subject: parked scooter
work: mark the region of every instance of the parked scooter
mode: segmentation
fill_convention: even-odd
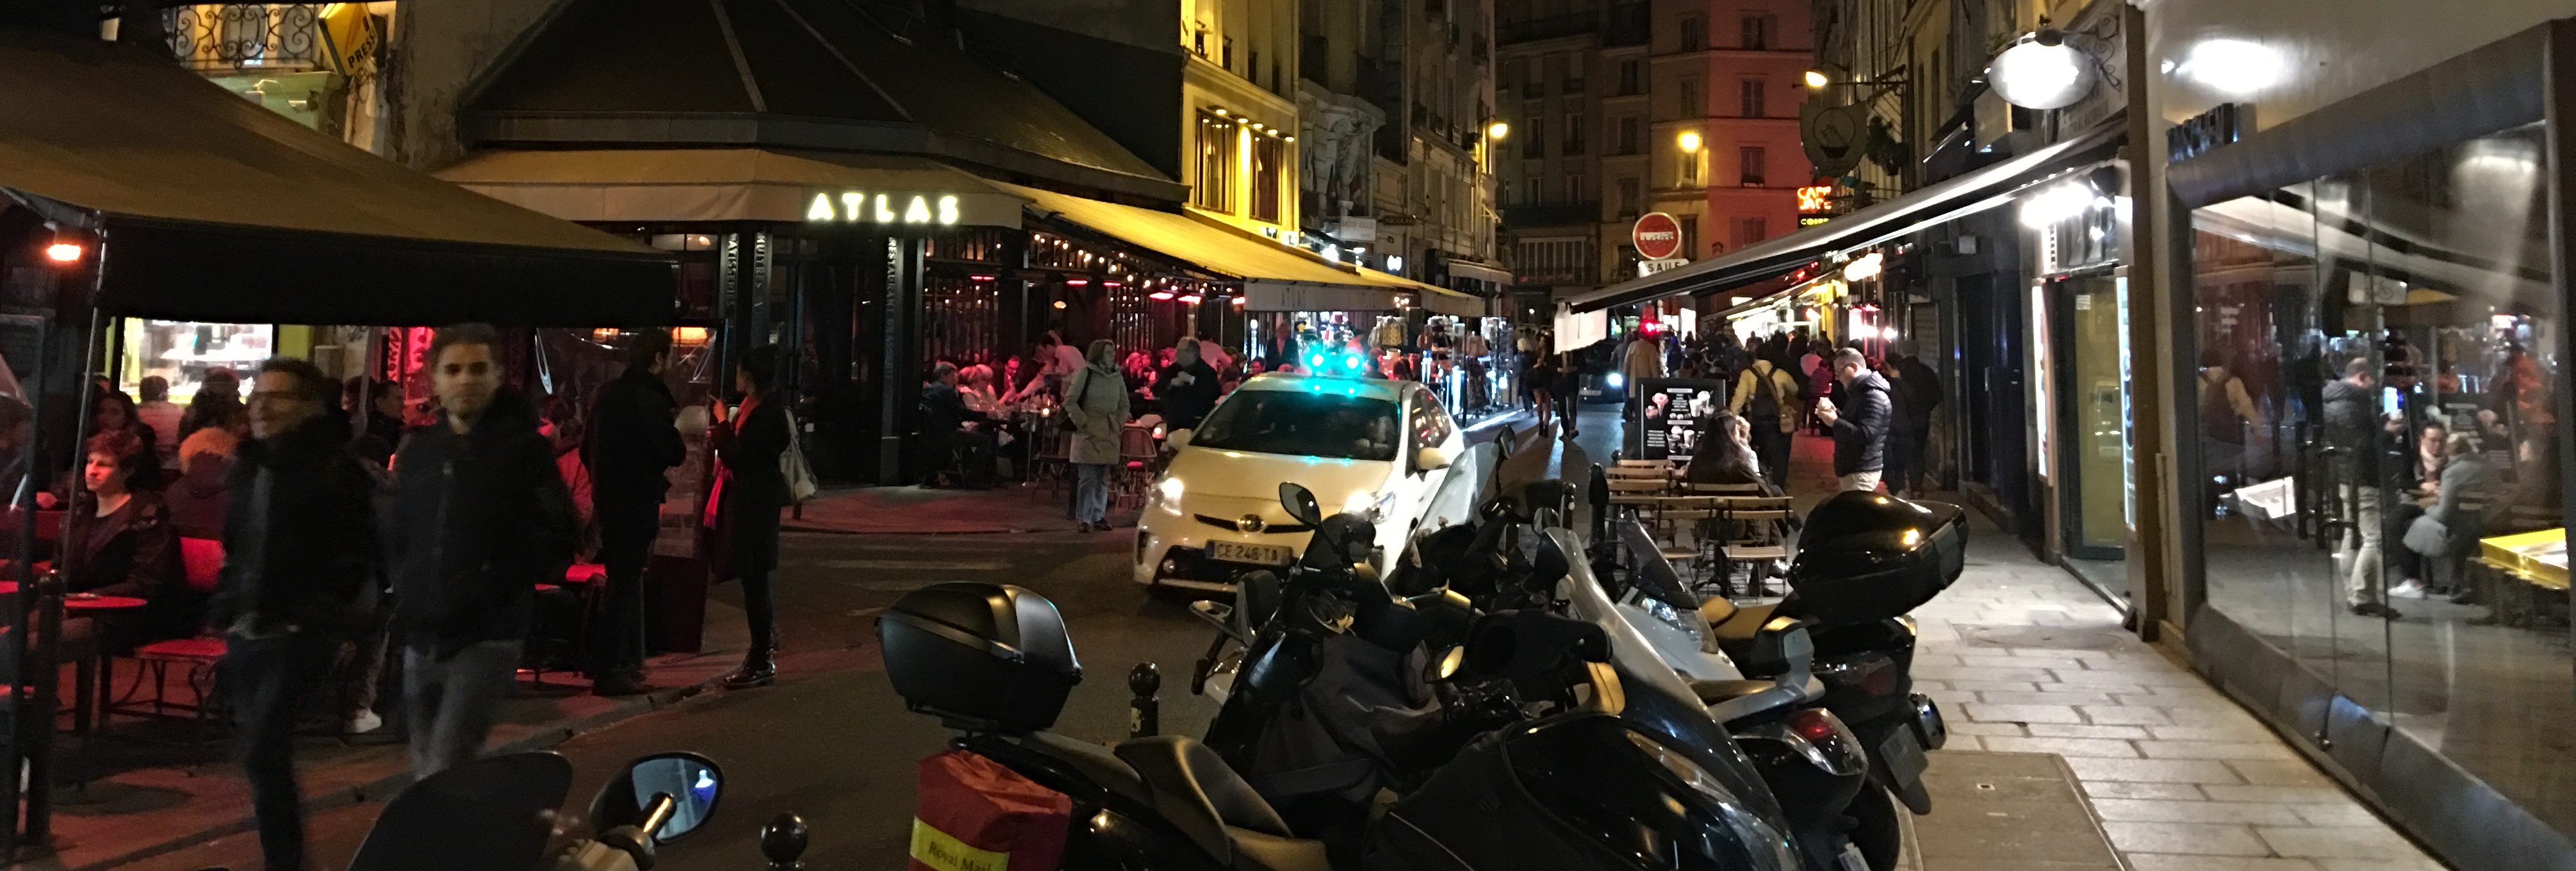
[[[698,831],[719,807],[723,777],[716,763],[686,751],[655,754],[637,759],[602,787],[589,805],[589,836],[565,838],[555,813],[570,792],[572,765],[555,752],[527,752],[486,757],[445,770],[405,788],[384,807],[348,866],[351,871],[453,871],[464,868],[535,871],[652,871],[658,848]],[[804,823],[786,814],[764,831],[763,851],[775,868],[792,867],[805,847]]]
[[[879,620],[889,676],[910,707],[962,732],[953,743],[1073,799],[1073,825],[1062,866],[1069,868],[1492,869],[1539,867],[1583,869],[1681,868],[1789,871],[1800,866],[1767,790],[1687,688],[1633,639],[1554,615],[1531,613],[1477,624],[1466,646],[1444,652],[1421,673],[1424,681],[1448,684],[1471,672],[1476,688],[1446,698],[1478,699],[1496,679],[1513,685],[1508,704],[1471,703],[1441,718],[1508,717],[1510,724],[1475,735],[1370,824],[1337,864],[1322,841],[1305,838],[1212,746],[1179,736],[1146,737],[1105,747],[1047,732],[1082,673],[1060,616],[1044,597],[1013,586],[951,582],[908,593]],[[1439,631],[1336,550],[1351,544],[1306,496],[1290,505],[1324,540],[1281,587],[1277,619],[1265,620],[1228,705],[1244,723],[1290,691],[1341,638],[1378,646],[1411,633]],[[1562,574],[1568,539],[1539,551]],[[1236,726],[1211,729],[1211,737],[1237,742]]]

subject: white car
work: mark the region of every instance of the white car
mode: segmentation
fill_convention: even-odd
[[[1464,435],[1430,392],[1417,382],[1322,375],[1268,373],[1249,379],[1217,405],[1196,430],[1176,430],[1169,439],[1178,452],[1155,483],[1139,522],[1132,577],[1138,584],[1230,592],[1233,578],[1246,570],[1283,567],[1304,551],[1312,529],[1290,518],[1278,500],[1279,485],[1292,481],[1314,492],[1326,511],[1360,513],[1377,523],[1375,567],[1391,576],[1390,555],[1401,554],[1414,529],[1464,519],[1445,516],[1471,510],[1465,498],[1451,498],[1443,488],[1466,448]]]

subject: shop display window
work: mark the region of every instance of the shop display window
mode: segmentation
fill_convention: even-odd
[[[122,335],[124,359],[120,389],[138,397],[142,378],[160,375],[170,383],[170,401],[184,403],[196,393],[208,370],[222,366],[242,373],[277,354],[274,325],[230,324],[124,319]]]

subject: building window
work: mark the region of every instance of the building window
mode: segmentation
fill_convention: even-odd
[[[1739,91],[1740,113],[1743,118],[1759,118],[1766,117],[1765,94],[1765,83],[1762,79],[1749,78],[1739,81]]]
[[[1578,156],[1585,153],[1587,127],[1584,116],[1579,113],[1569,113],[1565,119],[1564,139],[1561,154],[1565,156]]]
[[[1565,67],[1562,92],[1567,95],[1578,95],[1585,92],[1585,69],[1578,56],[1572,56]]]
[[[1676,256],[1686,259],[1697,256],[1696,237],[1697,219],[1695,215],[1683,215],[1678,217],[1681,239],[1681,243]]]
[[[1742,33],[1741,48],[1749,50],[1768,50],[1772,48],[1777,34],[1777,17],[1769,15],[1746,15],[1741,18]]]
[[[1276,222],[1281,220],[1282,192],[1284,187],[1286,152],[1284,140],[1274,136],[1257,136],[1253,143],[1251,217],[1257,220]]]
[[[1631,60],[1619,61],[1619,95],[1634,95],[1644,92],[1644,65],[1642,60]]]
[[[1639,153],[1642,125],[1640,119],[1632,116],[1620,118],[1617,123],[1617,154],[1630,155]]]
[[[1680,17],[1680,50],[1685,52],[1702,50],[1705,46],[1706,25],[1702,16],[1695,14],[1686,14]]]
[[[1232,212],[1234,208],[1232,197],[1237,159],[1237,124],[1234,119],[1203,110],[1198,115],[1196,168],[1192,189],[1192,204],[1213,211]]]
[[[1565,181],[1565,202],[1569,204],[1580,203],[1584,201],[1585,181],[1584,176],[1578,172],[1567,174]]]
[[[1767,237],[1766,219],[1761,217],[1745,217],[1734,220],[1732,245],[1739,249],[1761,242]]]
[[[1524,179],[1522,203],[1526,205],[1536,205],[1543,202],[1543,180],[1538,174],[1532,174]]]
[[[1686,119],[1703,117],[1706,113],[1706,104],[1702,97],[1700,78],[1691,75],[1680,80],[1678,89],[1679,109],[1676,117]]]
[[[1740,184],[1749,187],[1757,187],[1765,185],[1765,150],[1760,147],[1747,146],[1739,148],[1740,170]]]
[[[1528,97],[1542,96],[1545,92],[1544,83],[1544,72],[1546,64],[1546,55],[1541,55],[1532,58],[1524,69],[1523,96]]]
[[[1679,177],[1682,185],[1686,186],[1697,185],[1699,178],[1699,171],[1702,151],[1680,151]]]
[[[1546,156],[1545,144],[1546,140],[1545,118],[1535,112],[1531,112],[1528,122],[1530,128],[1524,141],[1529,144],[1525,157],[1529,159],[1540,159]]]
[[[1624,218],[1640,214],[1640,188],[1638,180],[1633,177],[1623,177],[1617,180],[1617,189],[1619,216]]]

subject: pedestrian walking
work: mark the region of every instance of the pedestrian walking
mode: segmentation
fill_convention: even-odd
[[[1117,366],[1116,347],[1106,339],[1090,344],[1086,367],[1075,374],[1068,388],[1065,410],[1074,430],[1068,458],[1078,472],[1074,511],[1080,532],[1107,530],[1108,478],[1112,467],[1120,461],[1120,437],[1131,410],[1125,384]]]
[[[651,547],[660,530],[660,508],[669,486],[667,470],[685,461],[686,447],[676,423],[677,403],[663,378],[669,360],[670,340],[666,332],[651,329],[637,334],[624,352],[624,371],[602,388],[593,403],[582,451],[591,476],[593,508],[600,533],[600,560],[607,573],[589,634],[588,666],[595,696],[623,696],[650,692],[643,669],[645,652],[643,573]]]
[[[389,553],[396,603],[393,626],[402,646],[413,775],[421,779],[476,757],[514,676],[531,620],[535,583],[555,579],[571,559],[577,533],[571,496],[558,470],[551,444],[538,430],[536,413],[526,399],[505,388],[498,333],[484,324],[463,324],[438,329],[428,349],[432,388],[443,409],[437,422],[411,435],[398,450]]]
[[[1666,376],[1664,344],[1655,334],[1641,329],[1623,351],[1621,363],[1621,372],[1625,381],[1626,399],[1622,413],[1632,418],[1639,412],[1644,390],[1643,382],[1648,379],[1660,379]]]
[[[1885,379],[1868,369],[1865,356],[1857,349],[1846,348],[1835,354],[1830,364],[1835,381],[1843,386],[1845,400],[1852,407],[1846,412],[1829,399],[1820,400],[1815,414],[1832,431],[1835,443],[1834,470],[1840,481],[1840,489],[1848,491],[1873,491],[1878,488],[1884,467],[1885,450],[1892,408]]]
[[[265,865],[269,871],[303,871],[305,848],[301,802],[292,760],[294,732],[306,697],[328,674],[350,624],[373,610],[380,581],[374,503],[376,481],[348,449],[349,433],[324,414],[327,377],[305,361],[280,359],[267,362],[257,376],[250,409],[250,441],[242,445],[232,471],[231,502],[222,531],[225,558],[210,605],[210,623],[225,635],[224,677],[241,732],[244,766]]]
[[[1553,396],[1561,424],[1561,438],[1571,440],[1579,435],[1578,420],[1583,372],[1580,352],[1561,355],[1562,362],[1557,368],[1555,388]]]
[[[1924,494],[1929,471],[1927,447],[1934,420],[1934,410],[1944,399],[1939,374],[1918,356],[1910,352],[1899,355],[1895,365],[1902,378],[1906,401],[1905,407],[1910,438],[1901,445],[1905,475],[1893,485],[1910,496]]]
[[[1525,392],[1528,393],[1535,410],[1538,426],[1543,429],[1554,422],[1554,393],[1557,370],[1552,355],[1539,355],[1523,376]]]
[[[1751,446],[1766,481],[1775,489],[1785,489],[1794,436],[1801,417],[1800,391],[1794,378],[1766,356],[1757,355],[1737,378],[1729,410],[1749,424]]]
[[[786,397],[776,395],[780,353],[775,345],[764,345],[745,352],[734,373],[735,388],[744,398],[729,416],[719,400],[713,409],[715,420],[724,422],[709,430],[725,473],[719,485],[714,561],[722,577],[740,580],[751,645],[741,666],[720,679],[726,689],[747,689],[774,683],[778,644],[771,576],[778,562],[781,513],[791,500],[780,458],[792,444],[793,434],[787,420]]]

